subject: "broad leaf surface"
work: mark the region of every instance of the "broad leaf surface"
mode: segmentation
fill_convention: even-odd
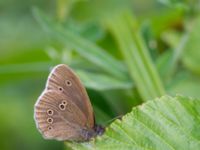
[[[200,148],[200,100],[188,98],[180,96],[174,97],[164,96],[151,101],[147,102],[137,107],[133,108],[131,112],[126,115],[120,120],[118,119],[112,123],[109,127],[107,127],[104,135],[95,139],[90,142],[86,143],[66,143],[67,146],[72,149],[89,149],[102,150],[106,149],[111,150],[127,150],[129,149],[140,150],[199,150]]]

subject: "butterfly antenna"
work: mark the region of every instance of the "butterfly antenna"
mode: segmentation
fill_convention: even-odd
[[[114,121],[114,120],[119,119],[121,120],[123,116],[124,115],[119,115],[111,119],[106,122],[105,121],[105,125],[107,125]]]

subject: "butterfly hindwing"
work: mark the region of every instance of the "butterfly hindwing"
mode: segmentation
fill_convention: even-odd
[[[81,130],[85,128],[87,122],[86,118],[81,110],[74,104],[72,100],[68,99],[64,94],[53,91],[44,91],[40,97],[35,105],[35,116],[34,116],[37,126],[39,130],[44,136],[44,137],[48,139],[67,140],[72,140],[82,138],[80,137],[81,131]]]

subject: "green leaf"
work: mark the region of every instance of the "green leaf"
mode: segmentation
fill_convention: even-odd
[[[116,39],[127,65],[131,76],[137,87],[139,92],[143,99],[144,100],[149,100],[155,98],[155,97],[164,95],[165,92],[161,80],[150,56],[147,48],[140,33],[137,28],[137,24],[130,13],[125,13],[127,14],[123,14],[118,17],[113,17],[113,19],[108,21],[107,23],[108,27]]]
[[[89,88],[97,90],[102,90],[121,89],[130,89],[133,87],[133,83],[129,82],[125,82],[112,77],[105,74],[100,73],[86,72],[88,71],[78,70],[76,68],[76,72],[79,76],[86,87]],[[2,79],[0,81],[5,79],[8,75],[10,75],[14,76],[23,74],[27,76],[29,75],[30,77],[30,73],[36,73],[40,74],[49,72],[50,68],[55,64],[48,62],[39,62],[35,63],[30,63],[16,64],[4,65],[0,65],[0,75],[3,76],[3,75],[6,76]]]
[[[128,75],[127,70],[124,64],[116,59],[111,55],[101,48],[94,43],[93,43],[88,40],[83,38],[79,35],[73,32],[67,28],[64,28],[58,24],[57,24],[40,13],[38,9],[34,9],[34,14],[39,23],[55,38],[57,39],[65,45],[70,48],[73,49],[79,54],[95,65],[106,71],[108,73],[120,79],[124,79],[126,80],[128,79]]]
[[[89,88],[99,90],[103,90],[120,89],[129,89],[133,87],[133,84],[130,82],[123,82],[110,76],[104,74],[88,72],[79,70],[76,70],[76,72],[80,77],[86,87]]]
[[[161,97],[145,103],[140,106],[133,108],[132,112],[131,112],[126,115],[120,120],[118,119],[111,124],[106,130],[103,136],[97,138],[87,143],[66,142],[67,146],[72,149],[79,149],[102,150],[106,149],[113,150],[130,150],[128,149],[142,150],[199,150],[200,146],[200,100],[179,96],[174,97],[166,96]]]

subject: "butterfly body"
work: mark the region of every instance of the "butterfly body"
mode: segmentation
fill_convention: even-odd
[[[62,64],[55,67],[51,72],[48,78],[45,89],[40,96],[37,101],[34,108],[34,118],[38,129],[41,133],[45,139],[54,139],[64,141],[62,140],[81,141],[86,141],[100,133],[96,132],[96,127],[95,123],[93,110],[88,96],[86,91],[78,77],[75,74],[68,66]]]

